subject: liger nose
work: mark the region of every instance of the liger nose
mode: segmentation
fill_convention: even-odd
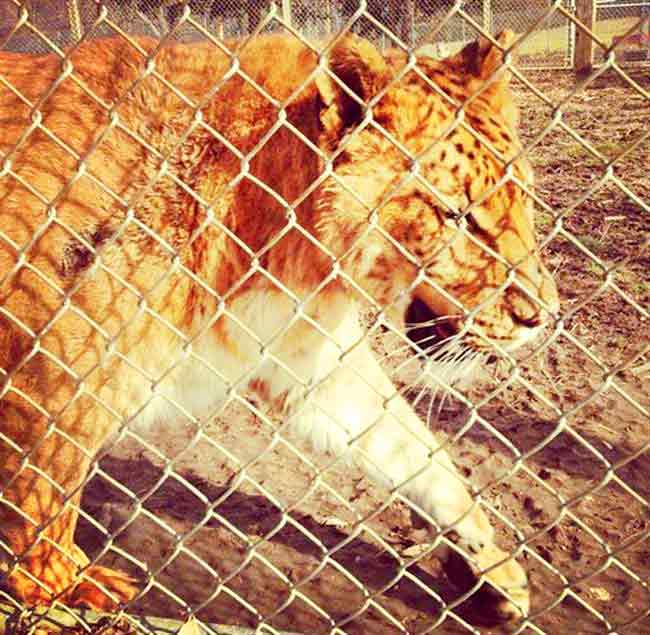
[[[514,313],[513,315],[513,319],[516,324],[530,328],[538,327],[544,325],[548,320],[543,319],[540,313],[532,317],[523,318]]]
[[[508,299],[510,306],[511,317],[514,323],[520,326],[528,328],[535,328],[547,325],[553,318],[554,313],[552,312],[556,307],[554,306],[553,297],[544,297],[542,294],[539,301],[528,296],[520,290],[512,290],[508,294]]]
[[[559,297],[556,284],[550,273],[542,263],[538,263],[538,267],[533,276],[529,270],[528,275],[520,277],[520,282],[524,284],[530,295],[512,285],[507,292],[509,297],[512,318],[516,324],[529,328],[534,328],[544,326],[550,322],[558,315],[560,308]]]

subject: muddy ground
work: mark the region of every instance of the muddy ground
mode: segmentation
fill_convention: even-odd
[[[564,315],[563,332],[522,361],[520,382],[502,365],[487,382],[466,392],[475,402],[492,393],[478,411],[489,427],[476,423],[463,432],[469,411],[457,401],[445,400],[435,425],[456,439],[450,452],[494,508],[518,529],[527,549],[521,558],[531,575],[534,611],[525,633],[650,633],[648,580],[650,576],[650,423],[637,406],[650,407],[650,354],[637,355],[648,342],[650,326],[643,316],[650,302],[650,253],[643,243],[650,236],[650,217],[638,202],[650,203],[650,137],[631,148],[650,128],[650,100],[610,71],[573,96],[574,80],[571,74],[530,72],[526,75],[548,104],[517,81],[524,133],[537,174],[540,205],[538,226],[548,262],[559,283]],[[251,413],[231,411],[221,421],[208,423],[205,436],[195,443],[192,427],[182,422],[147,433],[148,446],[127,438],[102,463],[102,468],[143,500],[142,507],[129,507],[129,497],[97,475],[83,496],[86,511],[118,534],[114,543],[135,561],[108,552],[103,560],[144,577],[137,561],[146,562],[153,580],[137,605],[147,615],[182,616],[184,603],[200,608],[199,617],[212,622],[255,626],[262,618],[277,628],[313,635],[332,632],[330,618],[351,635],[390,633],[469,633],[457,618],[440,616],[436,593],[448,602],[455,594],[432,556],[401,568],[397,556],[425,539],[425,532],[403,502],[393,501],[356,472],[295,443],[300,455],[281,442],[270,448],[273,428]],[[597,158],[559,125],[540,138],[561,103],[563,121],[605,158]],[[78,531],[82,546],[96,553],[101,537],[87,522]],[[501,544],[512,548],[517,539],[511,527],[494,517]],[[650,91],[650,71],[631,73],[643,91]],[[605,183],[606,162],[631,147],[627,155],[612,164]],[[247,466],[244,480],[237,480],[238,463]],[[300,583],[294,596],[288,594],[287,582]],[[418,408],[427,414],[427,399],[420,399]],[[315,481],[317,467],[330,467]],[[513,473],[522,452],[526,459]],[[366,518],[363,531],[355,523]],[[290,510],[283,518],[279,506]],[[381,349],[390,352],[390,340]]]

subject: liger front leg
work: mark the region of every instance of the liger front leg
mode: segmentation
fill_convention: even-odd
[[[494,545],[494,530],[479,503],[473,499],[447,453],[405,400],[397,394],[394,386],[378,364],[369,348],[363,344],[347,355],[345,366],[336,370],[313,396],[311,415],[303,417],[297,428],[317,444],[338,454],[350,452],[354,460],[370,478],[387,487],[398,490],[433,518],[438,527],[458,535],[458,548],[467,556],[463,560],[451,547],[446,550],[446,570],[450,578],[463,592],[470,590],[483,579],[490,585],[481,589],[485,617],[488,621],[510,622],[518,620],[528,613],[530,603],[526,572],[512,557]],[[432,528],[432,535],[437,537],[440,531]]]
[[[6,572],[6,582],[15,597],[27,606],[49,605],[56,600],[71,606],[85,607],[103,611],[111,611],[133,598],[137,592],[134,579],[122,572],[95,565],[89,566],[89,559],[73,541],[81,493],[80,489],[86,477],[93,452],[109,431],[97,417],[85,422],[82,416],[74,417],[82,408],[71,407],[71,419],[60,418],[51,430],[38,414],[19,402],[19,397],[8,393],[1,402],[0,441],[0,542],[5,548],[0,550],[0,562]],[[3,436],[11,440],[11,444],[1,441]],[[82,427],[91,434],[81,434]]]

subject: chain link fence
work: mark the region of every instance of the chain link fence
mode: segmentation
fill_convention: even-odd
[[[511,625],[515,633],[644,633],[650,631],[649,240],[650,80],[643,62],[648,26],[647,3],[599,3],[595,21],[596,67],[585,77],[550,68],[569,66],[576,22],[571,2],[256,2],[50,1],[0,3],[0,398],[0,628],[9,633],[52,631],[343,634],[492,632],[495,607],[525,606],[526,589],[512,554],[528,573],[531,604]],[[416,213],[423,200],[445,212],[437,250],[505,271],[480,301],[459,302],[409,246],[417,227],[399,235],[386,220],[394,200],[407,199],[411,187],[419,192],[399,214]],[[487,135],[472,105],[485,103],[489,83],[503,81],[489,49],[469,46],[455,62],[480,79],[465,96],[438,78],[438,59],[506,28],[518,33],[514,45],[500,41],[519,111],[523,151],[503,152],[506,129]],[[450,113],[433,142],[420,152],[393,129],[385,93],[410,76]],[[461,337],[503,295],[526,308],[513,322],[535,330],[545,314],[549,324],[522,356],[482,334],[478,350],[444,347],[462,314]],[[506,254],[479,212],[486,202],[512,191],[526,194],[536,212],[536,232],[516,258]],[[390,82],[359,103],[371,80],[333,62],[341,35],[350,31],[373,42],[390,60]],[[351,248],[340,225],[328,232],[304,219],[332,182],[343,189],[346,208],[361,210]],[[464,155],[447,172],[466,170],[462,204],[424,169],[431,151],[444,168],[446,150]],[[558,286],[561,309],[543,281],[532,287],[520,268],[541,254]],[[368,174],[381,175],[399,153],[403,174],[376,199],[368,194]],[[476,198],[470,170],[480,162],[497,166],[498,177]],[[431,503],[419,485],[433,471],[445,486]],[[314,68],[286,89],[283,69],[298,69],[291,56]],[[358,313],[338,315],[339,286],[356,299]],[[410,278],[377,252],[381,246],[410,264]],[[319,120],[295,105],[318,90]],[[219,249],[228,283],[206,276]],[[352,156],[369,160],[361,176],[346,170]],[[400,277],[397,294],[380,294],[383,279]],[[468,490],[471,506],[440,519]],[[287,49],[277,56],[270,33],[284,35]],[[234,201],[245,201],[254,217],[239,216]],[[354,141],[367,129],[378,147]],[[391,471],[401,451],[407,458],[397,475]],[[526,178],[528,160],[536,171],[536,187]],[[139,249],[154,254],[141,271]],[[492,116],[510,117],[507,100]],[[359,282],[370,261],[379,268]],[[313,40],[327,43],[309,58]],[[303,350],[318,341],[319,358]],[[495,551],[484,522],[495,527]],[[79,514],[74,545],[68,532]],[[434,443],[429,426],[445,435]],[[38,568],[49,556],[58,566]],[[351,411],[360,421],[341,420]]]
[[[393,2],[368,2],[366,12],[369,20],[361,18],[354,21],[352,28],[360,34],[371,39],[383,48],[392,47],[392,38],[374,24],[375,19],[407,44],[433,55],[444,55],[456,51],[473,38],[475,25],[494,33],[509,28],[528,35],[520,45],[518,63],[523,67],[572,67],[576,32],[571,16],[575,14],[575,0],[552,3],[540,0],[533,2],[481,0],[457,3],[438,0]],[[168,33],[178,22],[183,10],[182,2],[151,0],[115,0],[107,2],[53,0],[47,4],[33,2],[31,14],[34,24],[48,32],[57,45],[68,46],[78,38],[71,25],[69,7],[75,6],[83,30],[94,24],[100,6],[105,6],[117,23],[128,24],[130,33],[160,37]],[[247,3],[192,0],[187,3],[194,19],[221,39],[244,37],[253,31],[271,4],[265,0],[255,0]],[[288,2],[280,12],[285,20],[309,39],[321,39],[337,32],[348,22],[358,8],[356,0],[329,0],[325,2]],[[596,62],[603,61],[609,46],[640,24],[650,11],[650,2],[626,2],[598,2],[594,32],[603,46],[596,46]],[[648,29],[627,40],[618,50],[619,63],[648,62]],[[11,39],[12,50],[48,52],[47,45],[29,30],[23,29]],[[174,31],[174,37],[183,40],[203,37],[193,29],[182,25]],[[6,26],[17,9],[6,2],[4,12]],[[97,36],[111,33],[104,26],[94,31]],[[460,5],[469,22],[453,9]]]
[[[595,33],[602,41],[608,44],[619,44],[619,57],[624,63],[645,62],[650,61],[650,32],[647,21],[650,14],[650,6],[646,3],[622,2],[608,2],[597,5]],[[596,55],[596,62],[605,58],[605,53],[601,48]],[[645,29],[636,29],[637,24],[642,23],[645,18]]]

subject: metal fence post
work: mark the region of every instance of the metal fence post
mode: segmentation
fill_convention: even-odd
[[[492,28],[492,11],[491,0],[483,0],[482,7],[482,25],[485,31],[491,34]]]
[[[573,21],[569,21],[567,33],[567,55],[565,61],[565,65],[569,67],[573,67],[575,60],[575,58],[576,25]],[[567,8],[574,16],[576,12],[575,0],[569,0]]]
[[[71,34],[72,34],[74,41],[80,40],[82,36],[82,24],[77,0],[66,0],[66,7]]]
[[[291,0],[282,0],[282,16],[285,23],[290,26],[291,25],[292,17]]]

